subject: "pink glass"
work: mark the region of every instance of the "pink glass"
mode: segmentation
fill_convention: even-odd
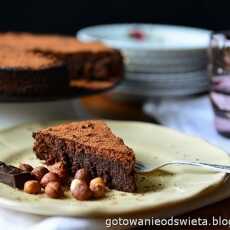
[[[210,96],[214,111],[215,115],[215,125],[218,132],[222,135],[226,137],[230,137],[230,30],[229,32],[213,33],[211,37],[209,49],[209,64],[208,68],[209,70],[209,74],[211,78],[211,89]]]

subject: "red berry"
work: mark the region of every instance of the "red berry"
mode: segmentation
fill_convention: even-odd
[[[145,35],[143,31],[135,29],[135,30],[130,31],[129,34],[130,37],[137,40],[144,40],[145,39]]]

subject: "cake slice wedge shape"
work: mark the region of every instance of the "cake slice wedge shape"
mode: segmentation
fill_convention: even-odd
[[[35,141],[33,149],[38,158],[45,161],[48,166],[57,162],[61,162],[65,163],[72,177],[78,169],[83,168],[88,172],[90,177],[93,178],[99,176],[105,179],[109,188],[129,192],[133,192],[136,190],[134,166],[135,166],[135,156],[133,150],[127,146],[121,138],[112,133],[111,129],[107,126],[105,122],[98,120],[86,120],[88,121],[73,122],[59,125],[43,129],[33,133],[33,137]]]

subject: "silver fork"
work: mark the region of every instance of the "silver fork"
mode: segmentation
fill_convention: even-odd
[[[210,170],[218,172],[230,173],[230,165],[211,164],[209,163],[197,162],[181,160],[176,160],[178,161],[170,161],[159,164],[154,166],[140,161],[136,161],[135,168],[136,173],[142,174],[147,173],[149,173],[157,170],[168,165],[187,165],[196,166],[209,169]]]

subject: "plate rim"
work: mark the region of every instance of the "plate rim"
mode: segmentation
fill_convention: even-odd
[[[0,197],[0,206],[9,209],[21,212],[23,213],[34,214],[42,216],[60,216],[58,215],[67,216],[87,218],[106,218],[119,216],[120,217],[132,217],[138,215],[143,215],[152,213],[157,211],[158,209],[166,207],[171,208],[175,206],[173,205],[183,204],[187,201],[190,201],[203,195],[213,194],[221,185],[225,183],[226,177],[226,173],[217,173],[222,175],[222,179],[217,182],[207,186],[206,188],[198,191],[192,196],[184,196],[183,199],[180,198],[174,201],[167,202],[166,204],[160,204],[153,207],[146,207],[139,210],[125,210],[121,212],[110,212],[105,214],[105,212],[98,210],[95,213],[95,208],[90,211],[88,211],[82,215],[76,215],[72,213],[50,213],[50,211],[42,214],[38,211],[39,207],[32,210],[30,209],[31,205],[27,203],[23,204],[23,209],[20,208],[22,203],[21,201],[10,200],[10,199]],[[120,123],[139,124],[155,126],[162,129],[172,132],[176,133],[183,136],[204,142],[210,146],[211,146],[224,154],[229,157],[229,156],[226,152],[214,145],[209,143],[208,141],[190,134],[186,134],[172,128],[170,128],[156,124],[153,124],[149,122],[135,121],[110,120],[109,120],[104,120],[109,126],[109,123]],[[42,124],[38,122],[28,122],[30,123],[25,122],[25,123],[20,124],[10,127],[0,129],[0,131],[4,130],[8,130],[16,127],[20,127],[25,125]],[[66,120],[60,121],[52,121],[55,122],[68,122],[71,120]]]
[[[189,46],[191,47],[162,47],[160,48],[148,46],[144,46],[140,44],[138,46],[134,45],[130,45],[130,41],[124,41],[120,42],[114,39],[101,39],[97,38],[87,33],[92,29],[98,28],[100,29],[104,27],[123,26],[121,27],[129,26],[127,27],[134,26],[144,26],[142,27],[149,26],[176,29],[193,30],[193,32],[196,31],[201,33],[205,33],[210,35],[212,31],[210,30],[188,26],[168,24],[164,24],[142,23],[115,23],[111,24],[110,23],[106,24],[103,24],[91,26],[83,28],[78,31],[77,30],[76,37],[81,41],[102,41],[108,45],[109,45],[115,48],[125,49],[129,49],[135,51],[141,51],[146,52],[146,51],[150,53],[154,51],[155,52],[164,52],[168,54],[170,52],[187,52],[192,50],[195,51],[207,50],[206,49],[208,45],[197,46],[196,48]]]

